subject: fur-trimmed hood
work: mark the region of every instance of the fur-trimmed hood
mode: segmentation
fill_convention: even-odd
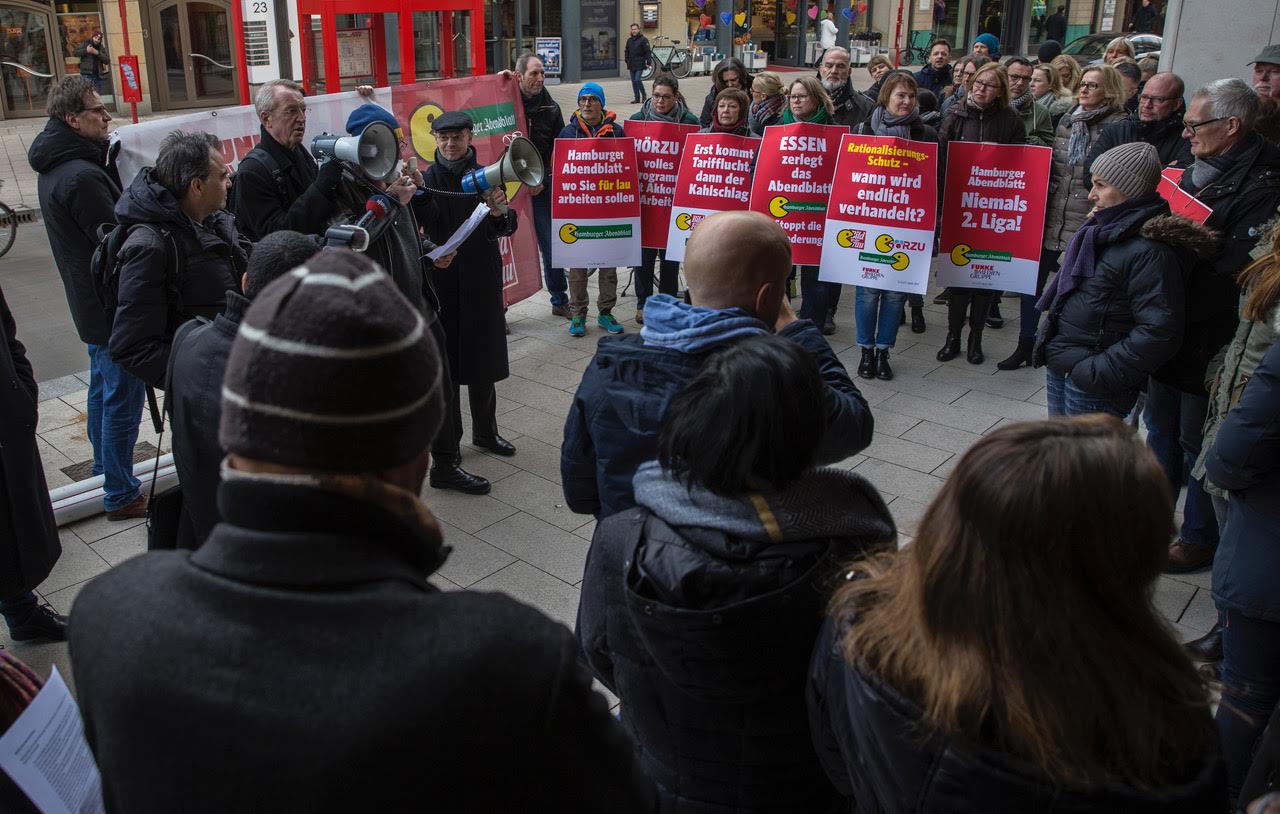
[[[1200,259],[1211,259],[1220,247],[1220,234],[1215,230],[1179,215],[1165,214],[1150,219],[1141,228],[1139,235],[1145,239],[1162,242],[1180,251],[1192,252]]]

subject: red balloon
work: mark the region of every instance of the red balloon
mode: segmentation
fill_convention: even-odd
[[[859,14],[865,14],[869,5],[864,1],[866,0],[862,0],[858,3],[857,7]]]

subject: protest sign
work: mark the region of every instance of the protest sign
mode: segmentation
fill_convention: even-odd
[[[474,122],[473,143],[480,166],[499,160],[512,137],[528,132],[517,80],[496,75],[427,82],[375,90],[374,102],[393,111],[402,126],[407,146],[402,155],[416,155],[420,164],[434,162],[436,153],[432,122],[445,111],[460,110],[468,113]],[[254,107],[250,105],[187,114],[119,128],[121,151],[117,164],[126,187],[142,167],[154,165],[162,139],[174,130],[210,132],[221,140],[224,158],[232,168],[260,141],[260,123]],[[511,184],[506,191],[520,223],[516,233],[498,240],[503,262],[504,299],[508,306],[528,297],[542,288],[542,275],[529,192]],[[313,138],[325,132],[346,135],[345,123],[352,110],[368,101],[354,92],[344,92],[307,98],[307,128],[301,146],[308,149]]]
[[[949,143],[937,272],[939,285],[1035,294],[1043,234],[1052,149],[1047,147],[966,142]]]
[[[906,293],[922,293],[927,290],[936,221],[938,144],[896,138],[845,134],[842,139],[828,206],[818,279]]]
[[[635,139],[641,199],[641,235],[642,247],[664,249],[666,245],[674,193],[685,137],[698,131],[697,125],[685,125],[668,122],[627,120],[626,133]]]
[[[1158,193],[1168,202],[1172,213],[1188,218],[1202,225],[1212,213],[1212,209],[1201,201],[1185,191],[1178,184],[1185,170],[1173,168],[1166,168],[1162,173],[1157,189]]]
[[[760,140],[756,138],[724,134],[706,134],[687,135],[677,179],[666,245],[666,258],[671,261],[684,260],[685,245],[692,230],[702,219],[717,212],[747,210],[749,203],[752,166]]]
[[[791,125],[772,126],[765,129],[756,166],[750,201],[750,209],[773,216],[786,232],[791,242],[793,264],[802,265],[818,265],[820,261],[826,211],[841,138],[848,128],[799,122]]]
[[[557,139],[554,144],[552,178],[552,264],[558,268],[637,266],[640,262],[640,198],[635,145],[632,138],[581,138],[577,139]]]

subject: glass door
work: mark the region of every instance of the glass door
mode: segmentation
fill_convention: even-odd
[[[230,10],[227,4],[218,0],[191,2],[184,0],[171,0],[152,7],[149,34],[154,62],[153,75],[161,108],[212,107],[237,103],[235,68],[230,41]]]
[[[50,86],[57,78],[51,47],[52,16],[47,12],[22,6],[0,5],[0,86],[5,118],[44,116]]]

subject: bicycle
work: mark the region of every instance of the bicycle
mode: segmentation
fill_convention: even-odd
[[[0,201],[0,256],[4,255],[12,246],[16,238],[16,231],[18,224],[18,218],[14,211],[6,204]],[[4,182],[0,178],[0,187]]]
[[[934,36],[932,32],[920,30],[912,33],[908,47],[903,50],[901,56],[903,65],[927,64]]]
[[[681,45],[671,38],[663,36],[656,36],[651,47],[651,59],[641,75],[642,81],[648,81],[660,70],[671,73],[678,78],[686,78],[690,72],[693,60],[689,48]],[[664,41],[670,44],[656,44]]]

